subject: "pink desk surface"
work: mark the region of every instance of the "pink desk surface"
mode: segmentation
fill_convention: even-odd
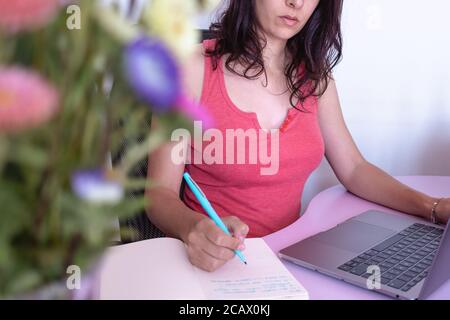
[[[394,214],[403,214],[361,199],[349,193],[341,186],[335,186],[320,193],[311,201],[307,209],[300,219],[286,228],[263,238],[275,253],[294,243],[331,228],[344,221],[365,211],[373,209]],[[304,286],[308,291],[312,300],[326,300],[330,299],[343,300],[353,299],[360,300],[390,299],[381,294],[357,287],[308,269],[296,265],[290,262],[282,260],[284,264],[289,270]],[[420,191],[436,197],[450,197],[450,177],[438,177],[422,176],[420,177],[397,177],[400,181]],[[434,293],[429,299],[450,299],[450,281],[448,281]]]

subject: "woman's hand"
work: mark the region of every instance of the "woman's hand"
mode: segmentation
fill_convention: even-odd
[[[187,251],[190,262],[195,266],[205,271],[212,272],[218,269],[235,256],[234,250],[245,250],[244,241],[250,228],[237,217],[232,216],[223,218],[223,221],[233,236],[229,236],[222,231],[212,220],[206,217],[197,222],[190,231],[187,236],[185,242],[187,246]]]
[[[436,208],[436,215],[440,223],[447,224],[448,221],[450,216],[450,198],[445,198],[443,199],[442,199]]]

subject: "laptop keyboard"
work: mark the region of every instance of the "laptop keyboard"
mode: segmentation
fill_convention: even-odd
[[[365,252],[337,268],[339,269],[364,278],[368,278],[374,273],[367,273],[368,267],[374,265],[379,267],[381,272],[381,284],[407,292],[419,282],[426,277],[442,238],[443,230],[438,228],[422,224],[416,223]]]

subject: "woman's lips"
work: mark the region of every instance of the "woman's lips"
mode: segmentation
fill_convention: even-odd
[[[280,17],[283,22],[287,25],[291,27],[296,25],[299,22],[297,18],[288,16],[282,16]]]

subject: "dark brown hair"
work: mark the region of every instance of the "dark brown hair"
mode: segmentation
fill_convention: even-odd
[[[297,100],[303,103],[309,96],[322,96],[328,86],[332,70],[342,58],[342,37],[340,24],[343,4],[343,0],[320,0],[318,5],[308,21],[300,32],[288,40],[286,47],[287,52],[292,59],[285,69],[288,88],[291,93],[290,102],[294,108]],[[229,71],[249,79],[256,79],[263,73],[268,83],[262,55],[263,46],[257,32],[257,21],[255,11],[255,0],[229,0],[229,5],[220,17],[219,22],[213,23],[210,28],[213,37],[218,40],[214,49],[206,51],[206,55],[213,58],[213,68],[217,69],[219,60],[224,54],[229,54],[225,64]],[[244,73],[237,73],[232,66],[236,61],[245,67]],[[303,93],[305,83],[308,89]]]

